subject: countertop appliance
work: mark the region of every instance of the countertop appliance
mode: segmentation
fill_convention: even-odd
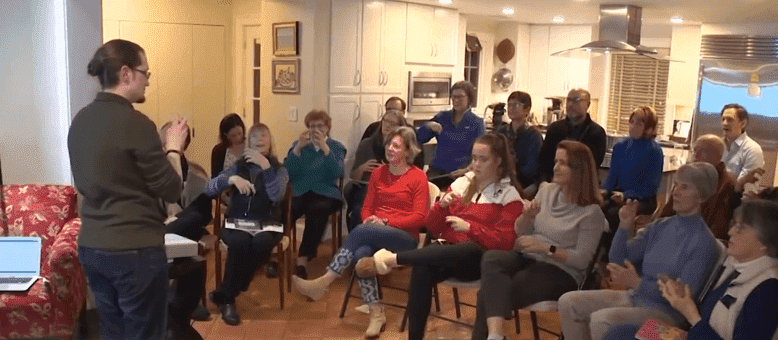
[[[438,112],[449,108],[452,77],[452,73],[440,72],[419,72],[409,71],[408,111],[409,116],[418,119],[428,119]]]
[[[749,137],[758,143],[763,151],[766,172],[762,177],[760,183],[761,187],[770,187],[774,185],[776,165],[776,144],[778,136],[778,36],[706,35],[702,37],[698,101],[692,120],[691,141],[705,134],[714,134],[722,136],[720,112],[724,105],[735,102],[742,105],[749,111],[749,121],[745,129]]]

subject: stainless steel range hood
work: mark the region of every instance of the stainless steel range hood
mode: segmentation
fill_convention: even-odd
[[[640,45],[640,37],[642,21],[642,8],[634,5],[622,5],[604,4],[600,6],[599,29],[599,40],[593,41],[582,46],[553,53],[552,56],[559,56],[572,58],[587,57],[592,53],[631,54],[635,54],[662,60],[670,60],[668,56],[659,55],[656,50]]]

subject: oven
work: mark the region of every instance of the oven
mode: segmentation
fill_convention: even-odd
[[[414,72],[409,72],[408,113],[418,118],[429,115],[429,119],[435,114],[442,110],[448,109],[450,101],[450,92],[452,77],[452,73],[434,72]]]

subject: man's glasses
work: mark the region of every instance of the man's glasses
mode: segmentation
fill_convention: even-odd
[[[589,101],[589,99],[584,97],[568,97],[567,96],[566,101],[570,102],[579,103],[577,102]]]
[[[459,100],[466,99],[467,97],[467,95],[454,95],[456,96],[451,96],[452,99]]]
[[[517,102],[511,102],[507,103],[507,106],[511,108],[522,108],[525,104],[521,102],[515,101]]]
[[[133,68],[133,70],[134,70],[141,73],[142,74],[148,79],[150,78],[151,74],[151,72],[147,70],[146,71],[140,70],[136,68]]]

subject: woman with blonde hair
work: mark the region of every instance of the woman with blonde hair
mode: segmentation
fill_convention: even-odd
[[[417,247],[419,230],[423,222],[428,209],[429,191],[427,180],[422,170],[412,164],[413,160],[420,150],[414,131],[409,127],[402,127],[390,132],[385,143],[387,163],[373,170],[361,214],[363,222],[353,230],[331,261],[324,275],[314,280],[305,280],[297,276],[292,277],[297,291],[317,301],[323,297],[329,285],[360,258],[371,256],[378,250],[384,248],[394,251],[410,250]],[[364,336],[370,338],[378,336],[384,328],[386,318],[379,298],[377,281],[374,276],[365,278],[360,277],[358,281],[363,300],[370,308],[370,322]]]
[[[540,301],[555,300],[565,293],[577,289],[584,277],[584,272],[594,256],[601,235],[607,228],[607,223],[600,208],[601,197],[597,185],[597,174],[592,154],[588,147],[579,142],[566,140],[559,143],[556,151],[553,182],[541,184],[533,201],[515,222],[515,232],[518,237],[512,250],[491,250],[485,253],[481,262],[481,288],[478,294],[476,322],[471,339],[504,339],[503,324],[514,308],[521,308]]]

